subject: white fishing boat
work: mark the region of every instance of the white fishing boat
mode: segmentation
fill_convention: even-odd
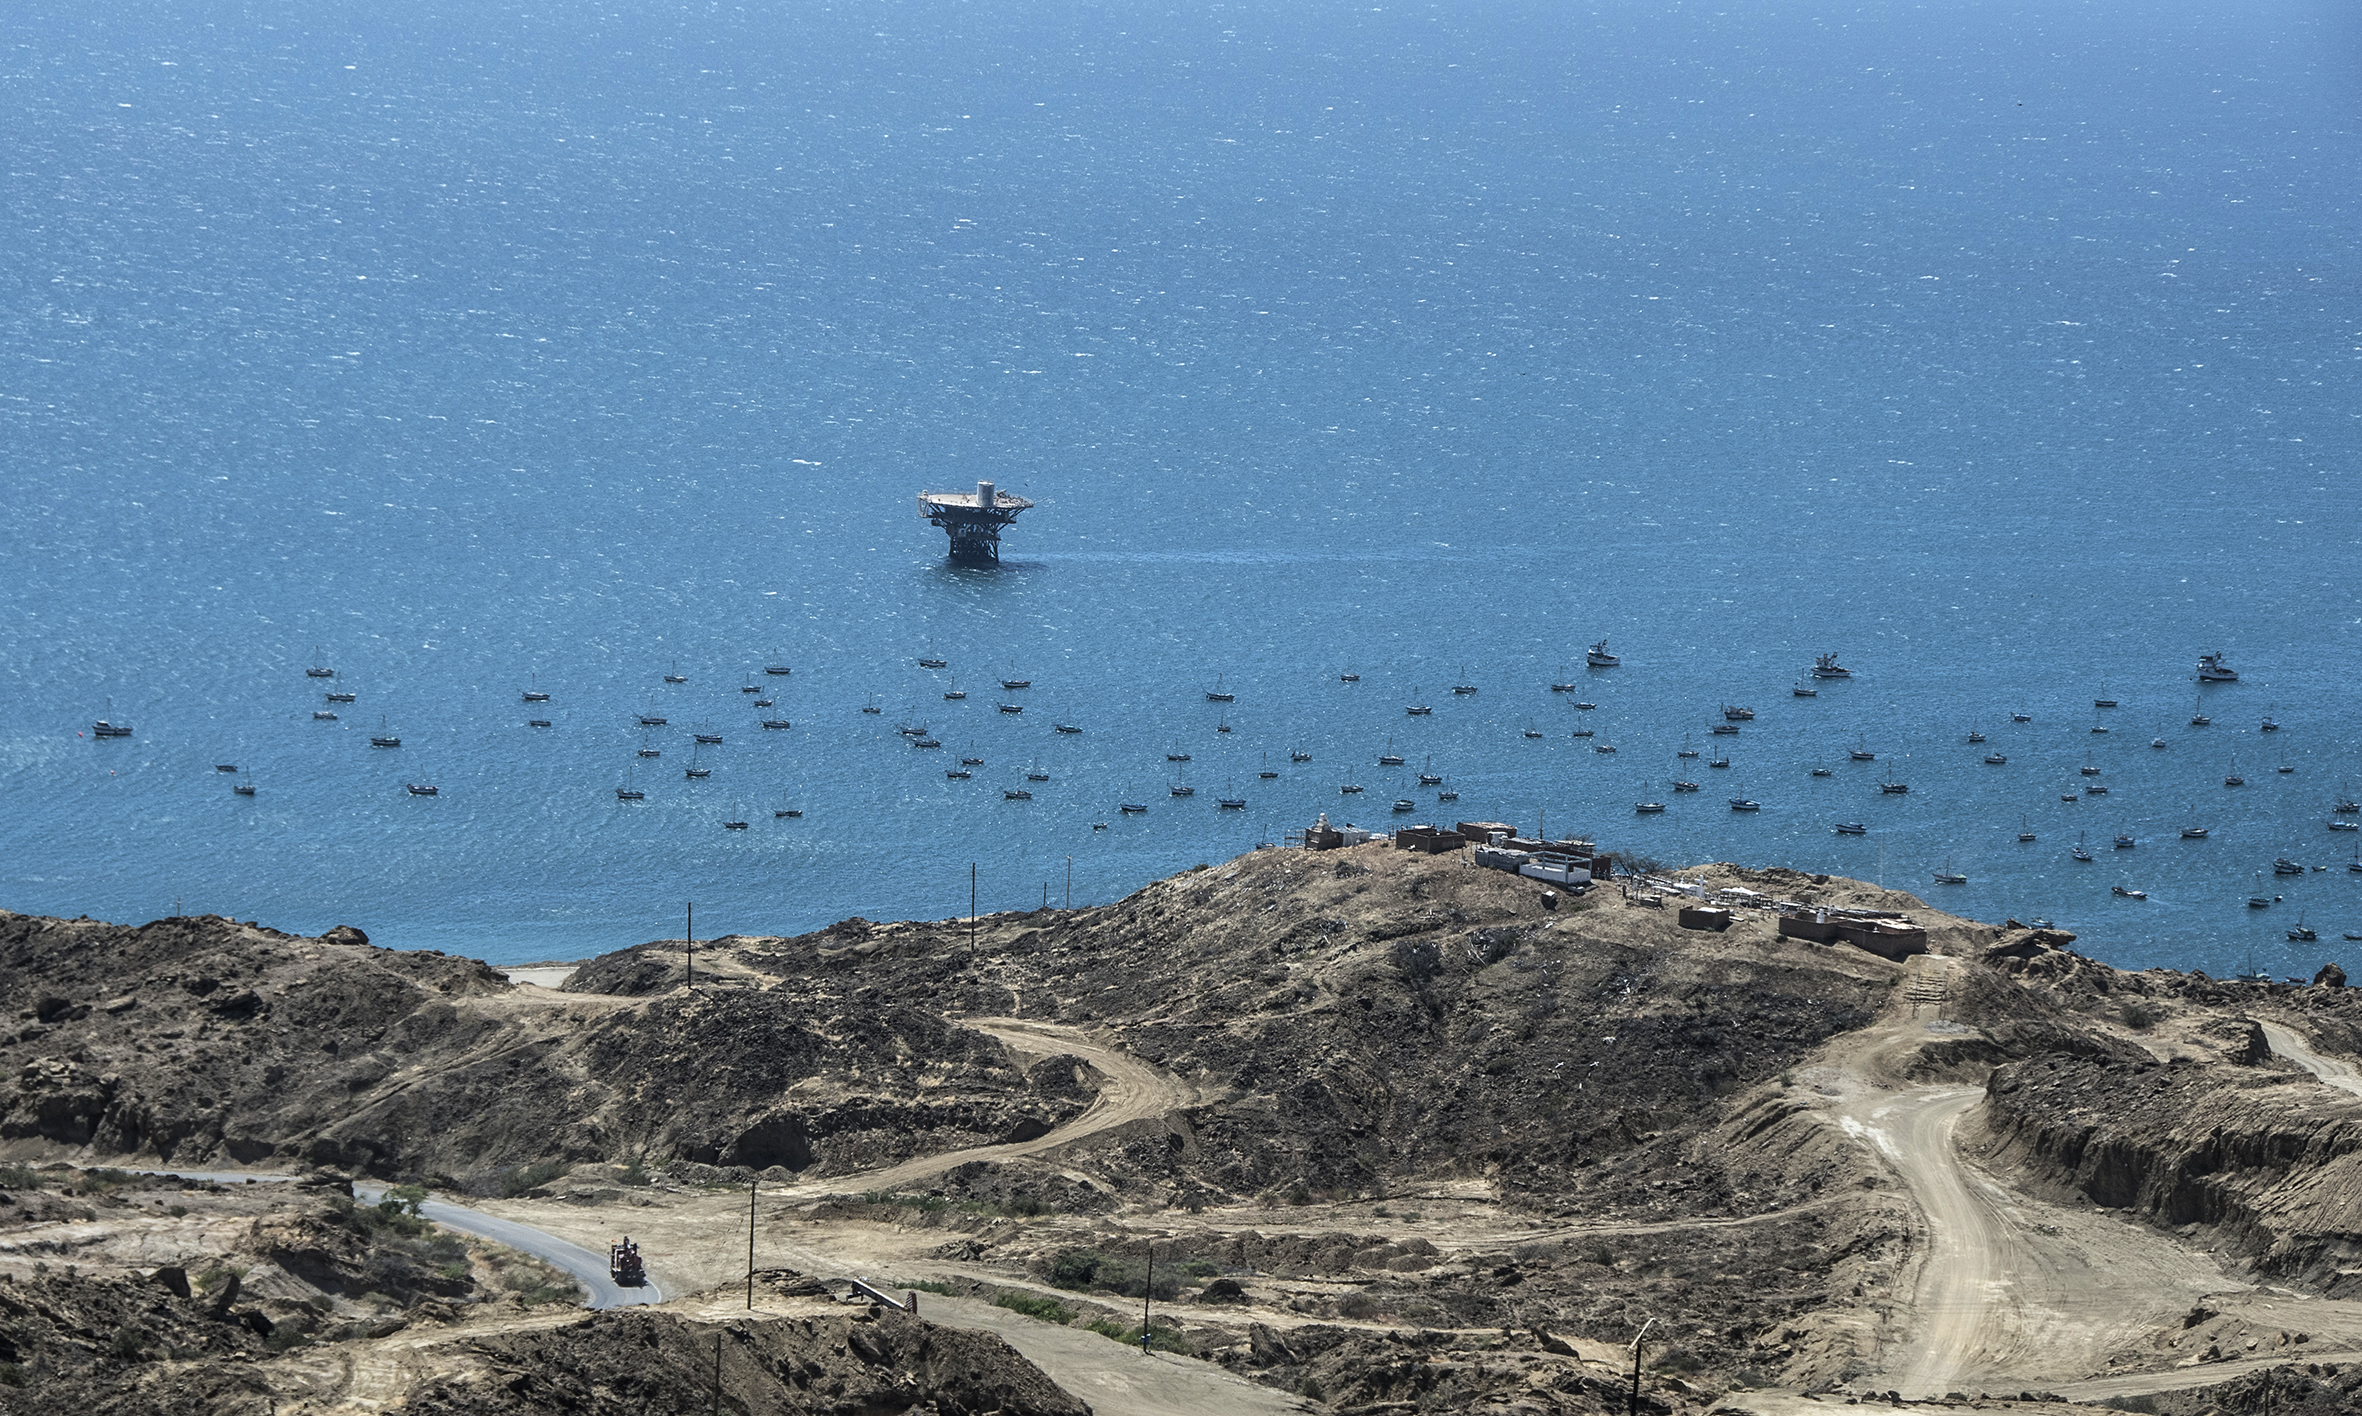
[[[2197,660],[2197,680],[2202,683],[2213,682],[2236,682],[2239,678],[2238,672],[2224,661],[2224,656],[2219,653],[2202,653]]]
[[[1608,651],[1608,640],[1604,639],[1589,647],[1585,659],[1586,667],[1592,668],[1611,667],[1620,665],[1620,659]]]
[[[1811,673],[1813,677],[1823,679],[1844,679],[1852,677],[1852,671],[1838,664],[1835,654],[1822,654],[1817,656]]]

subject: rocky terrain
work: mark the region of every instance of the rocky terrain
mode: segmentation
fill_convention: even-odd
[[[759,1183],[766,1263],[924,1288],[943,1321],[1001,1332],[1026,1355],[966,1346],[953,1330],[779,1289],[825,1337],[768,1318],[741,1332],[678,1305],[549,1325],[478,1258],[453,1266],[330,1190],[172,1251],[180,1266],[246,1262],[316,1294],[304,1310],[247,1299],[269,1329],[171,1292],[149,1240],[82,1244],[92,1274],[32,1273],[33,1249],[78,1223],[55,1187],[13,1186],[0,1211],[0,1300],[52,1294],[0,1318],[20,1379],[61,1390],[150,1390],[158,1367],[119,1360],[111,1332],[135,1325],[190,1372],[191,1410],[233,1410],[243,1380],[327,1410],[358,1399],[357,1377],[295,1379],[307,1352],[414,1343],[388,1409],[446,1412],[697,1408],[693,1378],[717,1331],[747,1410],[1164,1409],[1140,1396],[1074,1387],[1139,1339],[1145,1297],[1153,1347],[1201,1358],[1310,1410],[1548,1412],[1622,1409],[1636,1333],[1650,1409],[1786,1411],[1881,1396],[2083,1394],[2173,1412],[2335,1408],[2362,1353],[2354,1146],[2362,1116],[2362,1010],[2336,974],[2305,988],[2115,970],[2075,954],[2070,935],[1956,919],[1855,880],[1718,866],[1689,874],[1739,903],[1727,930],[1685,929],[1657,890],[1567,890],[1377,843],[1333,852],[1264,851],[1169,879],[1111,906],[698,942],[693,991],[678,940],[589,960],[560,990],[516,986],[472,960],[381,951],[349,929],[311,940],[217,918],[123,926],[0,915],[0,959],[29,1001],[0,1031],[0,1156],[38,1163],[339,1167],[388,1182],[415,1181],[593,1249],[624,1228],[643,1237],[668,1294],[723,1286],[745,1267],[747,1181]],[[1779,935],[1768,902],[1909,912],[1933,952],[1906,960]]]

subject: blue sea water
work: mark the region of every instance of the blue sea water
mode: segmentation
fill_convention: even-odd
[[[2329,807],[2362,786],[2357,706],[2362,26],[2333,0],[2197,3],[1166,5],[1007,3],[303,5],[19,2],[0,61],[11,118],[1,213],[0,906],[138,921],[181,907],[507,960],[577,956],[679,931],[795,932],[841,918],[965,913],[1062,901],[1094,902],[1332,818],[1541,822],[1672,862],[1722,859],[1877,877],[1979,918],[2049,916],[2113,962],[2308,973],[2362,927],[2362,875]],[[986,478],[1032,499],[996,572],[950,569],[913,496]],[[2248,911],[2256,874],[2281,855],[2329,869],[2262,883],[2284,903]],[[1789,688],[1826,651],[1859,674],[1801,700]],[[2199,651],[2225,651],[2245,678],[2202,695],[2191,673]],[[1759,712],[1735,739],[1706,735],[1727,703]],[[357,698],[330,723],[315,662]],[[1582,646],[1606,637],[1622,665],[1586,673]],[[1452,805],[1412,785],[1424,765],[1460,790]],[[2089,761],[2111,792],[2065,804]]]

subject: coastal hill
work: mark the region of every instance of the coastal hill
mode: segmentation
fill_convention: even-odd
[[[1663,888],[1566,889],[1377,843],[1329,852],[1264,850],[1164,880],[1110,906],[884,924],[853,918],[811,935],[698,941],[660,941],[589,960],[559,989],[514,984],[475,960],[380,950],[349,928],[309,939],[213,917],[127,925],[0,915],[0,959],[23,1002],[0,1036],[0,1159],[31,1165],[312,1170],[422,1185],[581,1244],[641,1233],[667,1293],[718,1289],[744,1271],[749,1179],[778,1227],[765,1259],[808,1275],[924,1283],[945,1314],[1119,1331],[1145,1294],[1170,1314],[1157,1339],[1315,1410],[1621,1410],[1626,1344],[1646,1324],[1645,1397],[1657,1409],[1787,1410],[1806,1393],[2138,1395],[2143,1401],[2341,1400],[2343,1363],[2362,1359],[2353,1234],[2361,1232],[2362,1008],[2331,971],[2309,987],[2108,968],[2053,931],[1953,918],[1911,896],[1836,877],[1709,865],[1683,878],[1736,903],[1726,929],[1689,928]],[[1928,954],[1902,959],[1781,934],[1773,905],[1902,912],[1927,929]],[[50,1199],[0,1210],[0,1271],[16,1272],[71,1219]],[[306,1341],[388,1342],[368,1325],[432,1300],[464,1328],[480,1296],[404,1290]],[[86,1269],[153,1266],[138,1199],[82,1250]],[[19,1370],[104,1386],[139,1374],[60,1338]],[[423,1411],[597,1409],[595,1405],[468,1405],[470,1386],[427,1362],[404,1389]],[[1053,1346],[1023,1358],[1103,1411]],[[223,1266],[245,1240],[220,1229],[184,1240]],[[334,1174],[308,1223],[338,1226]],[[691,1322],[674,1304],[607,1323]]]

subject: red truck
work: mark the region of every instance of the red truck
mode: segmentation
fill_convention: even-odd
[[[637,1245],[627,1237],[620,1242],[610,1246],[610,1274],[613,1281],[620,1286],[633,1287],[643,1286],[646,1281],[642,1258]]]

